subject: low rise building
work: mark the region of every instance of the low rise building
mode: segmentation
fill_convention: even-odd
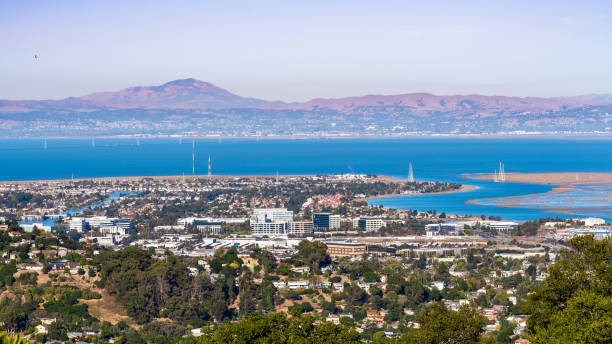
[[[313,233],[314,229],[313,222],[301,221],[299,222],[293,221],[289,222],[287,222],[286,227],[286,234],[289,235],[310,235]]]
[[[384,223],[381,218],[377,217],[362,217],[357,220],[358,227],[359,227],[365,230],[366,232],[375,231],[383,227]]]
[[[363,243],[354,242],[350,241],[326,241],[325,243],[327,246],[327,252],[331,257],[336,258],[348,257],[351,258],[358,258],[362,256],[366,251],[366,245]]]

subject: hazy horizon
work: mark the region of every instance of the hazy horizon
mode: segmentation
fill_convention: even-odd
[[[612,4],[605,1],[566,2],[544,1],[536,4],[526,1],[506,3],[481,1],[420,3],[388,2],[376,4],[361,1],[317,2],[247,2],[215,3],[183,0],[170,4],[154,1],[145,3],[109,1],[102,3],[67,1],[49,3],[34,1],[0,4],[0,45],[3,49],[0,59],[0,99],[59,99],[106,91],[117,91],[128,87],[159,85],[176,79],[193,78],[211,83],[241,96],[289,102],[378,94],[386,95],[423,92],[439,95],[485,95],[535,97],[574,96],[588,94],[612,94],[612,70],[608,65],[612,57],[611,33]]]

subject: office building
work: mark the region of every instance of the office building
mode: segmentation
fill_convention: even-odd
[[[219,221],[201,220],[198,219],[193,221],[193,224],[196,229],[201,232],[204,233],[210,234],[217,235],[221,233],[222,222]]]
[[[312,222],[295,222],[291,221],[286,223],[286,229],[285,233],[288,235],[310,235],[314,232],[314,227]]]
[[[327,252],[331,257],[336,258],[348,257],[351,258],[358,258],[362,256],[366,251],[366,245],[363,243],[354,242],[350,241],[327,241],[325,243],[327,247]]]
[[[87,224],[83,218],[79,218],[75,217],[69,221],[69,227],[70,231],[74,231],[80,233],[82,233],[86,228]]]
[[[338,229],[340,228],[340,216],[336,214],[328,213],[315,213],[313,216],[313,220],[314,228],[318,231],[326,231]]]
[[[293,220],[293,212],[289,211],[285,208],[260,208],[254,209],[250,221],[253,222],[288,222]]]
[[[447,232],[454,233],[460,231],[464,229],[464,225],[461,223],[439,223],[435,224],[427,224],[425,227],[426,232]]]
[[[366,232],[375,231],[383,227],[384,223],[381,218],[377,217],[361,217],[358,221],[358,227],[359,227],[365,230]]]
[[[285,233],[286,222],[251,222],[251,228],[252,234],[256,236],[273,236],[284,235]]]

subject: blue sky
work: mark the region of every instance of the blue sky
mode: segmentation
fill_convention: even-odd
[[[273,100],[298,101],[319,97],[428,92],[439,94],[472,94],[534,96],[556,96],[612,92],[612,1],[290,1],[85,1],[16,1],[0,0],[0,99],[55,99],[139,85],[157,85],[174,79],[191,77],[210,82],[241,95]],[[40,54],[38,62],[31,57]]]

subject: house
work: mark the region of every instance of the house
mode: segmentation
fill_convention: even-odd
[[[41,318],[39,319],[41,323],[41,324],[45,325],[49,325],[56,322],[57,319],[55,318]]]
[[[69,340],[70,339],[74,339],[83,337],[83,333],[81,332],[67,332],[66,334]]]
[[[340,324],[340,316],[335,314],[331,314],[326,317],[326,322],[330,322],[335,324],[338,325]]]
[[[372,311],[368,311],[367,313],[366,320],[375,324],[380,327],[384,323],[384,319],[385,313],[381,312]]]
[[[396,338],[397,336],[396,332],[388,330],[385,330],[384,333],[386,337],[391,338]]]
[[[309,287],[309,282],[307,281],[289,281],[287,284],[290,289],[305,289]]]
[[[306,266],[301,266],[303,267],[292,267],[290,270],[297,273],[303,273],[310,272],[310,267]]]
[[[196,329],[191,329],[190,331],[192,336],[195,337],[199,337],[203,335],[202,330],[201,328],[194,328]]]
[[[87,336],[96,336],[100,333],[99,332],[98,330],[87,327],[82,327],[83,333]]]
[[[287,285],[285,281],[273,281],[272,284],[273,284],[275,288],[279,289],[283,289],[287,287]]]
[[[340,282],[335,282],[337,283],[332,283],[332,288],[334,291],[343,292],[344,288],[344,284]]]
[[[35,333],[38,334],[46,334],[48,333],[48,329],[46,325],[40,324],[35,327]]]
[[[61,270],[65,269],[67,261],[50,261],[49,264],[52,270]]]

